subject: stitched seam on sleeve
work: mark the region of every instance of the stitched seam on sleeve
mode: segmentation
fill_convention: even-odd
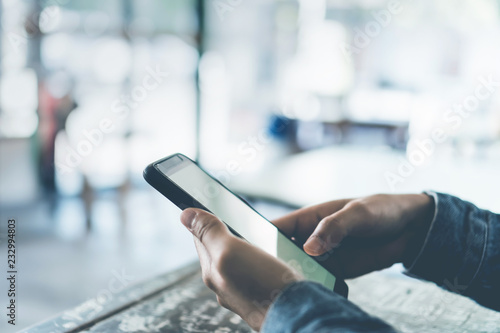
[[[438,196],[435,192],[429,191],[424,191],[425,194],[433,197],[435,205],[435,210],[433,219],[431,223],[427,234],[421,249],[411,265],[406,271],[410,273],[415,266],[417,262],[418,262],[427,246],[429,239],[431,236],[432,230],[436,221],[438,214],[439,206],[439,202]]]
[[[480,269],[481,270],[486,254],[488,242],[489,229],[491,220],[492,219],[488,218],[487,221],[484,234],[484,241],[482,254],[480,262],[476,271],[474,275],[470,281],[468,285],[468,287],[471,285],[479,274]]]

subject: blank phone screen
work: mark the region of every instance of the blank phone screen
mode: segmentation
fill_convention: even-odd
[[[171,159],[155,164],[156,168],[167,177],[239,234],[250,243],[262,249],[268,253],[283,260],[307,279],[320,283],[332,290],[335,283],[335,277],[278,230],[274,225],[257,213],[243,201],[216,181],[191,161],[185,160],[176,167],[172,167]]]

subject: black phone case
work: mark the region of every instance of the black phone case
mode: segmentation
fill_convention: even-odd
[[[211,213],[212,212],[190,195],[177,185],[170,180],[156,169],[154,165],[162,162],[175,156],[180,156],[184,159],[189,160],[198,166],[201,170],[207,174],[219,184],[241,200],[254,211],[261,216],[265,218],[250,205],[240,196],[234,193],[218,180],[213,177],[199,166],[199,164],[188,157],[180,153],[178,154],[174,154],[154,162],[150,164],[144,169],[143,174],[144,179],[154,188],[169,200],[182,210],[189,208],[199,208]],[[348,286],[343,280],[336,278],[334,289],[335,292],[344,297],[347,298],[348,294]],[[227,224],[226,225],[232,233],[241,238],[244,238]],[[315,260],[321,265],[314,257],[310,257]]]

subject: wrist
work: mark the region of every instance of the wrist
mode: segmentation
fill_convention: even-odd
[[[414,261],[420,252],[423,246],[433,220],[435,212],[435,205],[434,198],[426,194],[417,194],[408,199],[411,200],[410,209],[408,212],[409,221],[407,226],[408,234],[408,239],[406,248],[403,255],[403,263],[410,263]]]

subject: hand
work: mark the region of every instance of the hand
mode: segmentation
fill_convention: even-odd
[[[302,279],[299,275],[283,262],[243,240],[232,235],[226,226],[212,214],[199,209],[186,209],[181,215],[181,221],[193,234],[202,269],[203,282],[217,294],[217,301],[224,307],[238,314],[255,330],[259,330],[269,307],[273,300],[285,286],[292,282]]]
[[[313,256],[320,256],[329,270],[339,278],[353,278],[377,270],[389,267],[394,263],[403,262],[411,262],[417,255],[422,246],[434,215],[434,199],[424,193],[414,195],[376,195],[358,199],[349,199],[333,201],[301,209],[272,222],[281,230],[290,237],[309,254]]]

